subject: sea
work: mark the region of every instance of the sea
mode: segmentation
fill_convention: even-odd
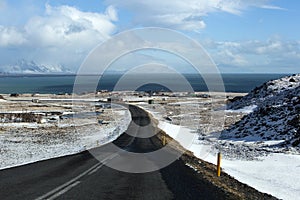
[[[19,93],[20,94],[25,93],[56,94],[73,93],[73,88],[76,75],[0,75],[0,93],[3,94]],[[267,81],[276,79],[292,74],[221,74],[226,92],[234,92],[247,93],[251,91],[251,90]],[[116,85],[122,76],[121,74],[106,74],[100,77],[93,75],[86,75],[81,79],[87,87],[85,88],[92,88],[88,86],[97,83],[97,90],[104,90],[113,91]],[[182,74],[194,90],[195,91],[208,91],[207,85],[202,77],[198,74]],[[170,91],[170,89],[162,85],[154,83],[150,83],[139,87],[135,90],[142,91]],[[172,74],[156,74],[162,79],[171,80],[175,83],[175,88],[179,88],[181,83],[174,78]],[[139,75],[132,77],[132,80],[143,79],[144,75]],[[95,92],[93,91],[85,91],[88,92]]]

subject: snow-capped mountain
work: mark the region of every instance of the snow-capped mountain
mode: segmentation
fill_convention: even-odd
[[[282,141],[279,145],[286,147],[291,147],[289,146],[300,148],[300,74],[298,74],[267,82],[256,88],[247,95],[240,99],[233,102],[228,105],[228,109],[240,109],[246,106],[257,106],[252,113],[245,116],[239,121],[228,129],[223,131],[221,134],[221,138],[240,138],[249,141],[268,141],[273,140]]]
[[[24,60],[19,60],[16,64],[7,66],[1,66],[0,68],[0,72],[4,73],[15,74],[37,74],[56,73],[71,73],[71,71],[64,67],[59,65],[54,66],[46,65],[48,66],[44,65],[38,64],[33,61],[27,61],[23,59]]]

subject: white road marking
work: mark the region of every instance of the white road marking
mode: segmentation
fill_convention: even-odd
[[[76,182],[66,187],[62,190],[55,194],[47,198],[47,200],[53,200],[58,197],[65,193],[80,183],[80,181],[76,181]]]
[[[108,161],[106,160],[110,160],[120,155],[117,153],[115,153],[113,154],[102,161],[102,163]]]
[[[99,166],[94,169],[87,174],[90,175],[94,173],[103,166],[103,164]]]
[[[48,196],[50,196],[66,187],[79,179],[87,174],[91,171],[98,167],[101,163],[98,163],[96,164],[86,171],[82,173],[76,177],[72,179],[64,184],[52,190],[44,195],[37,198],[36,200],[42,200],[47,199]]]
[[[103,162],[103,164],[97,167],[93,170],[88,173],[88,175],[90,175],[94,173],[98,170],[104,165],[105,165],[107,160],[110,160],[118,156],[120,154],[112,154],[112,155],[108,157],[101,161],[102,164]]]
[[[115,153],[102,160],[101,163],[98,163],[94,165],[90,168],[76,177],[67,182],[62,185],[39,197],[34,200],[40,200],[49,199],[55,196],[55,198],[61,195],[73,187],[80,183],[81,182],[76,180],[78,180],[82,177],[88,174],[89,175],[93,174],[94,173],[98,170],[104,165],[105,161],[110,160],[119,155],[120,154]],[[68,187],[69,189],[62,193],[65,189],[67,189]],[[75,185],[73,184],[78,183]],[[70,187],[71,185],[72,187]]]

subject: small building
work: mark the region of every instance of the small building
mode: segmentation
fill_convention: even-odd
[[[107,102],[119,102],[124,100],[122,98],[114,97],[109,97],[108,99],[107,97]]]
[[[149,99],[148,102],[148,104],[154,104],[154,100],[153,99]]]
[[[32,102],[35,103],[40,103],[40,100],[38,99],[32,99]]]
[[[208,94],[198,94],[197,97],[202,98],[210,98],[212,97]]]

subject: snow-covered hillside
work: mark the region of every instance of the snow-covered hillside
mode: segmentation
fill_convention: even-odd
[[[219,140],[212,135],[209,136],[208,140],[199,140],[195,139],[192,143],[186,143],[186,135],[190,136],[194,134],[197,139],[197,133],[189,128],[171,124],[163,119],[163,115],[154,108],[146,104],[139,104],[148,110],[159,122],[158,127],[166,132],[171,137],[177,140],[184,147],[193,153],[197,157],[211,163],[216,164],[217,160],[217,152],[222,152],[222,159],[221,164],[223,172],[224,171],[238,180],[258,190],[272,195],[280,199],[289,200],[299,199],[300,191],[300,183],[297,174],[299,173],[300,161],[300,155],[293,155],[281,152],[273,153],[270,151],[266,152],[253,142],[246,142],[231,140]]]
[[[64,67],[59,65],[55,66],[53,66],[38,64],[37,63],[33,61],[19,60],[16,64],[12,65],[4,66],[0,66],[0,71],[1,73],[18,74],[36,74],[55,73],[70,73],[70,70],[69,70]]]
[[[227,105],[227,109],[232,109],[234,110],[243,108],[247,106],[255,105],[259,106],[261,104],[267,104],[272,103],[269,100],[273,101],[274,100],[283,93],[287,94],[292,91],[296,88],[300,86],[300,74],[294,74],[296,75],[288,76],[284,77],[280,79],[269,81],[265,83],[260,86],[255,88],[247,95]]]
[[[296,75],[286,77],[276,80],[270,81],[256,88],[247,95],[229,104],[228,108],[233,110],[242,108],[248,106],[257,106],[251,113],[245,116],[239,121],[226,130],[222,131],[221,138],[239,138],[240,140],[251,141],[281,141],[273,147],[292,147],[300,150],[300,74]]]

